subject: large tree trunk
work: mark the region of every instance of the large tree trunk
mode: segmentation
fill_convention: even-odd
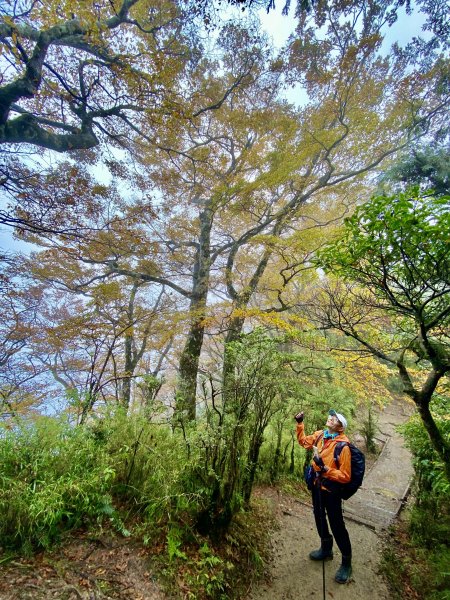
[[[205,328],[204,321],[206,314],[207,297],[209,289],[209,281],[211,261],[210,256],[210,240],[213,214],[211,209],[205,208],[200,215],[200,233],[196,259],[194,267],[191,300],[189,309],[191,318],[190,329],[180,358],[178,376],[177,401],[176,412],[178,417],[192,422],[196,417],[196,398],[199,361],[202,348]]]
[[[443,462],[447,480],[450,481],[450,447],[442,435],[433,418],[429,406],[432,397],[425,397],[421,394],[417,394],[414,400],[418,408],[418,411],[433,447],[439,455]]]
[[[228,324],[228,331],[225,338],[225,344],[223,361],[222,380],[223,400],[224,406],[227,406],[229,399],[233,397],[235,385],[234,379],[235,365],[233,356],[229,349],[229,344],[230,344],[239,340],[245,321],[245,317],[232,317]]]
[[[197,381],[199,362],[204,336],[204,327],[203,318],[195,318],[191,323],[187,339],[181,355],[179,364],[176,413],[178,417],[190,421],[194,421],[196,417],[196,401]],[[202,313],[206,303],[199,300],[199,302],[192,302],[190,308],[192,313]]]
[[[397,361],[397,366],[402,381],[404,385],[404,392],[412,398],[418,409],[419,414],[430,439],[431,443],[443,462],[447,480],[450,481],[450,446],[442,435],[434,420],[429,407],[435,390],[440,380],[448,371],[447,366],[440,369],[435,368],[431,370],[427,378],[420,391],[415,389],[406,367],[401,361]]]
[[[279,472],[282,455],[281,447],[282,441],[283,423],[277,422],[276,425],[276,446],[272,462],[270,469],[270,480],[273,485],[279,478]]]

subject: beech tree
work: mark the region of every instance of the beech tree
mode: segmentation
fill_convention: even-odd
[[[19,216],[22,220],[17,231],[22,238],[45,249],[31,254],[28,260],[20,262],[23,275],[46,287],[47,291],[37,306],[34,316],[33,334],[27,337],[27,351],[35,356],[37,366],[53,376],[53,386],[46,380],[47,389],[53,394],[57,385],[79,410],[83,421],[98,401],[120,404],[128,409],[131,399],[131,381],[147,373],[156,376],[161,368],[165,349],[170,344],[171,328],[166,319],[168,299],[162,287],[150,289],[148,284],[123,278],[119,282],[108,274],[99,272],[96,264],[100,257],[114,258],[118,247],[118,230],[127,253],[133,252],[132,245],[136,243],[142,212],[149,218],[153,213],[148,204],[127,209],[114,184],[99,184],[85,167],[65,161],[43,175],[33,175],[33,185],[22,193]],[[39,211],[29,205],[34,199],[38,203]],[[35,184],[38,199],[32,194]]]
[[[39,217],[48,212],[49,202],[40,192],[40,181],[46,177],[44,161],[51,162],[51,153],[42,154],[43,149],[69,154],[76,162],[99,163],[106,171],[113,155],[110,150],[115,147],[141,153],[143,148],[134,146],[135,139],[150,146],[164,145],[170,130],[200,113],[217,109],[248,74],[252,61],[248,52],[236,57],[233,75],[226,77],[213,89],[205,90],[200,77],[196,88],[191,74],[197,70],[204,47],[199,35],[203,23],[194,7],[171,1],[134,0],[90,2],[78,1],[64,3],[48,2],[44,5],[33,0],[4,3],[0,9],[0,38],[2,77],[0,81],[0,143],[3,149],[0,165],[0,189],[3,193],[0,222],[15,227],[46,229],[50,225],[39,223]],[[28,156],[37,150],[32,159]]]
[[[50,395],[60,397],[60,405],[80,423],[85,422],[92,412],[104,406],[121,407],[127,411],[138,403],[132,384],[147,375],[157,379],[163,366],[165,350],[171,339],[170,330],[164,329],[162,323],[167,324],[163,314],[164,293],[160,294],[151,305],[150,297],[143,303],[141,285],[110,282],[91,287],[81,296],[72,291],[47,289],[36,311],[34,330],[27,341],[27,350],[38,366],[53,378],[53,386],[47,376],[45,384]],[[44,261],[39,278],[45,280],[45,271],[49,271],[49,261]],[[70,282],[61,280],[57,283],[61,289],[65,285],[70,289]]]
[[[241,83],[242,92],[237,88],[217,113],[204,112],[181,130],[168,128],[166,145],[162,147],[140,146],[144,151],[147,188],[141,187],[141,193],[152,189],[155,196],[154,208],[147,202],[125,200],[120,207],[122,214],[103,222],[102,230],[90,233],[91,243],[83,243],[68,236],[53,237],[54,252],[66,253],[68,257],[76,257],[88,267],[76,283],[82,289],[95,279],[120,278],[162,286],[180,296],[178,307],[180,314],[186,309],[187,334],[186,342],[180,356],[179,373],[179,410],[183,412],[183,398],[188,397],[186,412],[191,420],[195,414],[195,400],[198,366],[205,326],[207,296],[211,289],[209,278],[212,265],[230,244],[229,234],[220,232],[220,220],[242,214],[246,207],[239,208],[239,196],[236,192],[227,200],[225,190],[232,185],[239,185],[244,173],[260,160],[259,154],[263,146],[260,137],[264,136],[265,147],[271,144],[271,136],[284,127],[287,119],[279,104],[280,116],[270,106],[279,74],[275,73],[258,73],[255,66],[253,76],[258,81]],[[231,71],[227,79],[232,80],[240,67],[233,58],[231,50],[239,44],[246,53],[252,52],[261,63],[254,40],[237,29],[229,28],[226,36],[221,42],[226,51],[223,64]],[[204,96],[213,99],[218,88],[227,85],[221,70],[224,66],[205,61],[198,78],[203,80]],[[235,206],[226,218],[223,206],[229,202]],[[157,197],[161,192],[163,201]]]
[[[184,70],[191,59],[195,44],[191,30],[191,48],[186,45],[187,29],[182,29],[188,18],[175,3],[131,0],[91,2],[77,1],[68,3],[48,2],[44,5],[32,0],[3,4],[0,25],[0,35],[4,73],[0,89],[0,144],[27,143],[61,152],[98,146],[101,137],[106,137],[108,142],[126,144],[131,132],[139,128],[138,122],[133,120],[141,113],[151,114],[153,122],[163,121],[171,111],[183,112],[184,101],[182,80]]]
[[[224,247],[217,264],[223,264],[227,293],[232,300],[231,317],[227,323],[226,343],[238,339],[246,317],[245,311],[274,255],[274,239],[286,237],[288,230],[306,221],[309,205],[315,201],[319,203],[327,196],[337,200],[347,185],[378,168],[384,160],[422,135],[432,126],[436,131],[444,128],[448,95],[434,86],[444,77],[446,66],[438,61],[425,71],[411,75],[410,65],[393,54],[389,57],[382,57],[379,52],[383,28],[390,19],[387,11],[370,3],[361,2],[355,7],[346,7],[347,22],[340,22],[341,12],[330,4],[328,12],[322,8],[301,17],[296,38],[290,42],[289,61],[284,71],[281,64],[273,63],[273,70],[280,69],[290,81],[302,81],[312,101],[293,118],[295,133],[272,141],[272,154],[268,148],[268,162],[253,163],[244,176],[236,181],[229,182],[221,197],[224,207],[234,207],[237,201],[247,208],[228,232],[230,243]],[[186,364],[190,379],[189,405],[194,400],[198,359],[192,362],[193,352],[191,347]],[[295,261],[282,272],[280,286],[285,286],[293,279],[292,275],[304,265]],[[317,32],[317,25],[328,27],[326,45]],[[198,356],[203,334],[198,336],[194,357]],[[232,367],[228,368],[225,361],[223,386],[226,390],[226,378]],[[286,306],[279,294],[277,310],[286,310]],[[221,223],[228,224],[226,208],[221,215]],[[256,143],[260,156],[264,156],[263,147]],[[299,41],[308,38],[308,44]]]
[[[131,56],[138,57],[139,46],[137,42],[143,33],[156,42],[156,37],[162,29],[173,28],[174,15],[167,4],[157,15],[149,9],[147,18],[143,18],[145,13],[132,15],[131,11],[146,8],[137,0],[125,0],[119,3],[88,3],[76,2],[61,7],[55,3],[47,3],[45,7],[35,2],[19,2],[10,6],[11,14],[4,6],[0,27],[5,74],[0,92],[1,120],[0,143],[30,143],[61,152],[73,149],[89,148],[99,144],[96,131],[110,132],[106,121],[126,121],[127,113],[144,109],[144,101],[159,96],[156,86],[151,83],[151,70],[139,70],[138,66],[130,63]],[[128,29],[134,39],[120,35]]]

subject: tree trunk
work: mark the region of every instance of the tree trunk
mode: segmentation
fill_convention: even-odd
[[[294,474],[295,470],[295,443],[296,441],[294,437],[292,439],[291,446],[290,459],[289,472],[290,474]]]
[[[281,458],[282,429],[282,425],[279,423],[277,423],[277,442],[272,463],[270,470],[270,478],[272,484],[276,482],[279,477],[279,473]]]
[[[433,368],[429,373],[427,378],[420,391],[415,389],[411,378],[405,365],[402,360],[397,360],[397,366],[404,388],[404,393],[411,397],[416,405],[423,424],[429,436],[432,445],[443,462],[447,480],[450,482],[450,447],[442,435],[434,420],[429,407],[434,392],[440,380],[448,371],[448,367],[438,368]]]
[[[199,361],[202,348],[205,328],[204,321],[206,314],[207,297],[209,289],[209,281],[211,260],[210,255],[210,240],[213,214],[211,209],[205,208],[200,215],[200,233],[196,259],[194,267],[191,300],[189,310],[191,317],[190,329],[180,358],[178,374],[177,400],[176,413],[179,418],[194,421],[196,417],[196,403],[197,381]]]
[[[128,409],[130,404],[131,396],[131,378],[134,368],[132,358],[132,336],[127,332],[125,336],[125,373],[122,382],[122,404],[126,411]]]
[[[420,416],[431,441],[433,447],[439,455],[444,464],[444,467],[447,480],[450,482],[450,448],[446,441],[442,435],[433,418],[429,406],[431,396],[428,398],[419,393],[414,399]]]
[[[228,331],[225,338],[225,344],[223,364],[222,377],[223,400],[224,406],[227,406],[229,400],[233,397],[235,386],[234,376],[235,370],[235,363],[232,354],[228,349],[228,345],[239,340],[245,321],[245,317],[232,317],[228,325]]]
[[[227,267],[228,272],[227,281],[227,286],[230,297],[233,299],[233,310],[245,310],[258,286],[259,282],[265,271],[273,251],[271,247],[266,248],[261,259],[257,265],[251,278],[247,285],[243,287],[240,293],[234,288],[231,275],[234,262],[239,246],[236,246],[230,254],[230,256]],[[238,340],[242,332],[245,321],[245,316],[236,316],[231,318],[225,341],[224,362],[222,376],[224,395],[224,401],[226,401],[228,391],[233,389],[234,367],[232,359],[227,351],[227,344],[231,343]],[[278,235],[282,227],[283,219],[278,219],[273,228],[273,235]]]
[[[127,312],[127,320],[128,328],[125,332],[125,345],[124,368],[125,371],[122,383],[122,404],[126,411],[128,411],[131,399],[131,381],[138,362],[138,356],[133,352],[134,320],[134,313],[136,294],[139,287],[140,283],[135,281],[130,292],[130,295]]]
[[[251,441],[248,455],[247,472],[242,485],[244,507],[247,511],[249,508],[251,495],[255,479],[260,450],[263,442],[263,437],[262,432],[258,433],[254,436],[253,436]]]
[[[196,318],[191,324],[187,339],[180,358],[179,367],[179,378],[177,392],[177,399],[176,412],[178,417],[190,421],[194,421],[196,417],[196,402],[197,380],[199,362],[204,336],[204,330],[203,319]],[[197,303],[191,303],[191,311],[195,310]],[[200,302],[199,307],[204,308],[204,303]]]

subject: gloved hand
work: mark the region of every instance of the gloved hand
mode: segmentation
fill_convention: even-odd
[[[323,459],[319,456],[314,456],[313,459],[314,463],[319,467],[321,471],[323,471],[325,466]]]
[[[297,422],[298,423],[302,423],[304,418],[304,412],[302,411],[295,415],[294,418]]]

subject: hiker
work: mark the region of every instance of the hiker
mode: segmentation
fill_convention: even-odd
[[[308,555],[313,561],[332,559],[333,536],[342,555],[342,563],[335,575],[335,580],[339,583],[346,583],[351,575],[351,558],[352,552],[350,539],[343,518],[341,497],[333,487],[350,482],[351,478],[351,451],[347,444],[343,445],[339,458],[339,465],[335,465],[334,448],[338,442],[349,442],[348,438],[344,433],[347,423],[345,416],[330,409],[326,424],[326,428],[315,432],[311,435],[305,435],[304,428],[304,413],[300,412],[294,417],[297,422],[296,428],[297,438],[300,445],[307,449],[313,449],[314,455],[311,464],[313,468],[312,498],[316,527],[321,540],[321,548],[313,551]]]

